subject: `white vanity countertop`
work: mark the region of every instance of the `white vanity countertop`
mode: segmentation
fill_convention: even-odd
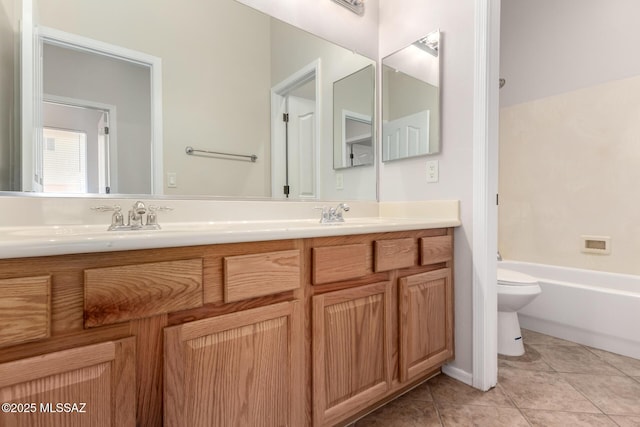
[[[411,230],[460,226],[460,220],[453,218],[399,218],[366,217],[362,218],[347,218],[344,223],[334,224],[320,224],[317,219],[270,220],[266,221],[229,221],[207,222],[163,223],[161,230],[107,231],[106,225],[70,225],[7,227],[0,227],[0,258],[14,258],[96,252],[115,251],[214,244],[346,235]]]
[[[171,212],[159,212],[158,220],[162,230],[107,231],[111,220],[111,212],[101,213],[90,208],[106,204],[122,206],[125,214],[135,199],[0,197],[0,212],[5,213],[0,218],[0,259],[186,246],[361,234],[460,226],[459,201],[453,200],[410,202],[370,202],[356,201],[348,202],[351,208],[344,216],[346,222],[337,224],[320,224],[318,212],[314,208],[322,202],[279,201],[224,201],[164,200],[160,202],[173,208]],[[337,202],[323,202],[331,206]]]

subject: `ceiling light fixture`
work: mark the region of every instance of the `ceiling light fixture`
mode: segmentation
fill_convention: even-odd
[[[439,31],[435,31],[431,33],[415,42],[414,45],[424,50],[432,55],[436,57],[438,56],[439,42],[440,35]]]
[[[357,14],[361,16],[364,14],[364,0],[332,0],[335,2],[339,4]]]

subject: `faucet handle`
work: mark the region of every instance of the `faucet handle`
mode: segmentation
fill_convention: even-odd
[[[120,212],[122,208],[118,205],[109,206],[107,205],[102,205],[98,206],[92,207],[89,209],[99,212],[111,212],[109,211]]]
[[[146,225],[155,227],[160,228],[160,227],[157,221],[157,217],[156,212],[165,212],[172,211],[174,208],[164,206],[160,206],[150,205],[148,208],[149,211],[147,215],[147,220]]]
[[[160,206],[150,205],[148,208],[150,212],[160,212],[171,211],[175,209],[170,207],[164,206]]]
[[[91,207],[91,211],[92,210],[99,212],[114,212],[112,216],[112,221],[110,226],[108,230],[113,230],[118,228],[124,226],[124,217],[121,211],[121,207],[118,205],[109,206],[107,205],[99,205],[101,206]]]
[[[329,214],[329,208],[326,206],[317,206],[312,209],[316,210],[320,210],[321,212],[320,219],[320,223],[324,223],[327,222]]]

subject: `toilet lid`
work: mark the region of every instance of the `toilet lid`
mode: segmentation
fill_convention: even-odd
[[[526,274],[511,270],[497,268],[497,280],[499,284],[516,286],[519,285],[530,285],[538,283],[537,279],[533,277]]]

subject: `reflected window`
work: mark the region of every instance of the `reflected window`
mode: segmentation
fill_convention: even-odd
[[[49,128],[44,128],[43,133],[44,140],[42,153],[43,169],[43,191],[50,193],[85,193],[87,189],[87,133],[74,131]]]

